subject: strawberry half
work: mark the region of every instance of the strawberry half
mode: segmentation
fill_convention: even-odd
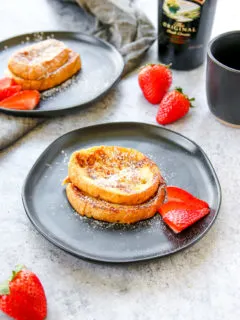
[[[189,209],[188,205],[182,202],[174,201],[169,201],[171,202],[167,202],[162,205],[161,206],[158,211],[163,218],[168,212],[176,210],[185,210]]]
[[[164,221],[176,234],[187,228],[202,218],[210,212],[209,206],[206,202],[195,197],[186,191],[177,187],[169,186],[167,189],[167,194],[168,202],[164,203],[158,210]]]
[[[21,91],[21,86],[19,85],[13,85],[15,86],[11,86],[3,89],[0,89],[0,101],[5,99],[15,94],[16,93]]]
[[[3,89],[8,88],[8,87],[16,85],[15,81],[11,78],[6,77],[1,79],[0,80],[0,90]]]
[[[24,110],[31,110],[35,108],[39,102],[40,100],[40,93],[36,90],[24,90],[19,92],[8,98],[7,98],[0,102],[0,107],[9,109]]]
[[[187,204],[193,208],[201,209],[202,208],[209,208],[209,207],[208,203],[193,196],[193,195],[186,191],[178,187],[172,186],[168,186],[167,189],[167,198],[169,202],[176,201],[183,202]]]
[[[142,67],[138,75],[138,82],[144,96],[150,103],[155,104],[159,104],[162,99],[171,86],[172,80],[172,75],[171,71],[167,65],[161,64],[149,64]]]
[[[176,233],[178,233],[182,231],[190,226],[205,216],[210,212],[210,208],[196,209],[191,209],[187,208],[189,209],[179,209],[171,210],[165,213],[163,217],[164,222]]]
[[[41,283],[37,276],[32,272],[28,270],[21,266],[19,266],[12,273],[10,279],[0,286],[0,309],[9,316],[17,320],[42,320],[46,318],[47,312],[47,303],[45,293]]]

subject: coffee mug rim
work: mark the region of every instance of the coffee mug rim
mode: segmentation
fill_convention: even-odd
[[[234,31],[230,31],[223,33],[220,34],[215,37],[209,42],[208,47],[207,53],[210,59],[213,61],[218,65],[226,70],[240,74],[240,70],[235,69],[227,66],[216,59],[213,55],[211,50],[212,48],[213,43],[214,43],[220,39],[225,37],[229,35],[239,33],[240,35],[240,30],[232,30]]]

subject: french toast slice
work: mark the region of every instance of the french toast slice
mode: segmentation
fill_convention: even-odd
[[[154,216],[158,209],[164,201],[165,197],[165,183],[160,184],[157,191],[155,195],[146,202],[141,204],[135,205],[122,205],[118,204],[110,203],[104,200],[97,199],[90,196],[76,187],[72,183],[68,183],[66,187],[66,192],[68,200],[77,213],[84,216],[98,220],[114,223],[131,224],[139,221],[148,219]]]
[[[92,197],[101,199],[112,203],[130,205],[134,205],[143,203],[152,197],[156,192],[163,179],[156,164],[142,153],[134,149],[114,146],[98,146],[74,152],[70,158],[68,166],[68,182],[70,182],[82,191],[88,194]]]
[[[48,39],[29,46],[23,48],[13,54],[10,58],[8,62],[8,69],[16,76],[28,80],[37,80],[41,79],[45,77],[50,73],[54,72],[68,61],[69,57],[69,50],[63,42],[53,39]]]
[[[27,80],[17,76],[9,70],[8,71],[9,76],[13,78],[17,84],[21,85],[24,90],[32,89],[33,90],[43,91],[49,89],[58,85],[65,81],[71,77],[77,72],[80,70],[81,66],[81,62],[79,54],[69,49],[69,57],[68,61],[59,68],[53,72],[48,74],[47,76],[41,79],[37,80]]]

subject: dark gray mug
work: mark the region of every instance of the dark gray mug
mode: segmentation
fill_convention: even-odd
[[[214,38],[208,45],[206,78],[206,88],[208,105],[212,113],[222,122],[229,125],[240,127],[240,31],[232,31],[220,35]]]

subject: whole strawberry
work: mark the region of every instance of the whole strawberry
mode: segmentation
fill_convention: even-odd
[[[4,283],[0,287],[0,309],[9,316],[17,320],[42,320],[46,318],[47,312],[47,305],[45,293],[41,283],[37,276],[32,272],[28,270],[22,266],[18,266],[15,271],[12,272],[12,276]]]
[[[180,88],[176,88],[176,89],[167,93],[162,100],[159,107],[157,114],[156,119],[158,123],[163,125],[171,123],[181,118],[187,114],[189,110],[190,107],[193,107],[191,103],[191,101],[192,101],[196,100],[193,98],[189,99],[189,97],[183,93],[182,89]]]
[[[172,75],[171,71],[167,65],[161,64],[148,64],[150,65],[143,66],[140,71],[138,75],[138,79],[139,85],[142,91],[144,96],[150,103],[155,104],[160,103],[162,99],[171,86],[172,80]]]

